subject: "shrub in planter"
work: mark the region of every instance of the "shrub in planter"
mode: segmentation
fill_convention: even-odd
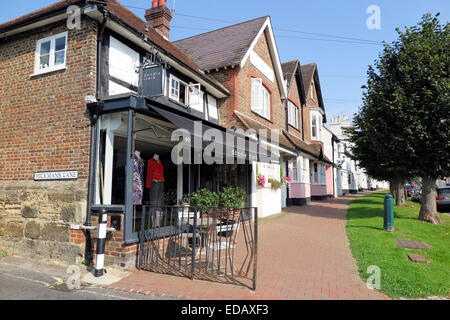
[[[201,189],[197,191],[190,194],[185,194],[183,200],[191,205],[191,206],[199,208],[203,214],[207,214],[212,211],[219,206],[219,193],[212,192],[206,189]]]
[[[242,207],[242,204],[244,200],[245,195],[245,191],[242,188],[238,187],[224,187],[220,193],[219,191],[219,206],[224,207],[232,209],[238,209]]]

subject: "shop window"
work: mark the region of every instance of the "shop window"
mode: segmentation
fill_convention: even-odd
[[[66,65],[67,38],[68,34],[67,32],[63,32],[49,37],[38,40],[36,46],[36,55],[35,68],[34,73],[37,74],[59,70],[64,69]]]
[[[96,203],[108,205],[125,205],[126,179],[126,171],[127,123],[127,113],[115,113],[117,114],[103,115],[99,121],[100,125],[99,132],[98,159],[97,164]]]

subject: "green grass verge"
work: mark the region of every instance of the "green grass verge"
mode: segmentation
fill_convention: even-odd
[[[412,202],[407,201],[407,207],[394,207],[394,220],[395,232],[391,233],[383,230],[384,200],[384,192],[377,192],[356,199],[349,205],[346,228],[352,253],[357,262],[361,277],[365,282],[371,274],[367,274],[367,267],[373,264],[381,268],[381,286],[380,291],[392,298],[414,298],[434,296],[450,296],[450,217],[441,214],[441,225],[435,225],[419,221],[418,218],[420,205]],[[424,241],[431,246],[433,250],[409,250],[396,246],[395,238],[404,238]],[[415,264],[408,259],[408,253],[417,253],[429,259],[431,264]]]

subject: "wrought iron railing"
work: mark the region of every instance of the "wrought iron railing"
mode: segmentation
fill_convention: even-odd
[[[193,207],[179,207],[143,206],[139,231],[139,244],[137,264],[138,269],[151,271],[219,282],[237,284],[247,286],[254,290],[256,289],[257,241],[257,208],[243,208],[235,210],[227,208],[213,208],[209,210],[203,210]]]

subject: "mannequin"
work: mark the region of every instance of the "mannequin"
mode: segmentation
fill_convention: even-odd
[[[133,204],[136,205],[142,205],[144,186],[143,182],[144,180],[144,160],[140,157],[141,152],[140,151],[136,150],[134,154],[133,161],[134,159],[133,166]]]
[[[146,185],[148,189],[149,195],[149,200],[150,206],[160,207],[163,201],[164,175],[164,170],[163,165],[159,158],[159,154],[154,154],[153,158],[151,158],[148,162]],[[158,208],[151,208],[152,216],[153,226],[156,227],[160,225],[161,210]]]
[[[163,192],[164,174],[164,170],[163,165],[159,158],[159,154],[154,154],[153,158],[148,161],[148,168],[147,172],[146,187],[150,190],[150,195],[149,199],[150,201],[150,205],[155,205],[160,206],[162,202]]]

